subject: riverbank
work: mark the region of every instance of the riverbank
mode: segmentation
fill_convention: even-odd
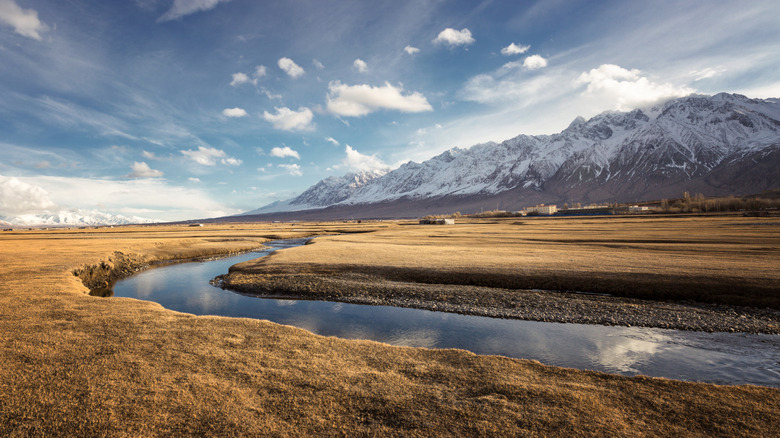
[[[415,349],[317,336],[303,330],[250,319],[194,316],[167,310],[154,303],[130,299],[92,297],[73,270],[107,263],[116,251],[148,261],[191,257],[193,251],[219,253],[252,248],[269,239],[341,232],[342,224],[248,225],[195,228],[159,227],[105,230],[25,232],[0,235],[0,383],[0,435],[9,436],[283,435],[288,436],[335,435],[473,435],[588,436],[689,435],[769,436],[780,427],[779,389],[749,386],[721,386],[638,377],[634,378],[544,366],[537,362],[476,355],[464,351]],[[392,226],[362,224],[361,229],[382,232]]]
[[[217,284],[226,289],[260,297],[334,301],[357,304],[378,305],[413,308],[469,315],[548,322],[648,327],[713,332],[734,332],[780,334],[780,310],[712,304],[664,302],[578,293],[535,290],[519,290],[459,285],[433,284],[393,281],[374,275],[348,273],[343,275],[284,274],[267,277],[261,280],[255,275],[243,275],[241,270],[235,270],[232,274],[218,277]]]

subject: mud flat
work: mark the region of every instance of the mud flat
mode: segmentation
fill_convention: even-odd
[[[722,386],[639,377],[629,378],[600,373],[543,366],[537,362],[476,355],[461,350],[427,350],[317,336],[303,330],[252,319],[195,316],[167,310],[153,303],[138,300],[93,298],[74,271],[113,270],[116,251],[139,263],[222,254],[254,248],[269,239],[344,232],[340,224],[250,225],[195,228],[160,227],[129,229],[29,232],[0,234],[0,423],[0,435],[9,436],[285,435],[501,435],[590,436],[685,435],[770,436],[780,428],[780,390],[753,386]],[[361,225],[377,236],[403,226]],[[316,248],[330,237],[298,249]]]

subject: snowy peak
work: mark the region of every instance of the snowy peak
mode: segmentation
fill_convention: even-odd
[[[87,226],[140,224],[153,223],[154,221],[148,219],[137,217],[129,217],[102,212],[95,210],[65,209],[53,212],[45,212],[37,214],[28,214],[11,217],[2,217],[0,222],[5,222],[17,226]]]
[[[341,202],[348,198],[356,191],[371,181],[386,174],[387,170],[365,170],[355,173],[349,174],[339,177],[330,177],[321,181],[300,195],[290,202],[291,205],[295,205],[311,207],[323,207]]]
[[[263,214],[286,211],[296,211],[317,208],[323,208],[343,201],[349,198],[353,193],[373,180],[387,174],[387,169],[374,169],[372,170],[364,170],[353,173],[349,173],[339,177],[332,176],[320,181],[295,198],[284,201],[278,201],[245,213],[242,215],[250,215]]]
[[[693,95],[671,100],[656,107],[625,112],[607,111],[587,120],[579,116],[563,131],[557,134],[536,136],[520,135],[504,142],[479,144],[466,149],[450,149],[422,163],[409,162],[392,171],[365,175],[356,174],[328,178],[319,182],[294,199],[284,203],[288,209],[317,208],[432,199],[483,199],[500,195],[521,206],[524,198],[539,200],[609,201],[654,198],[680,194],[684,190],[698,191],[710,195],[756,192],[780,186],[778,172],[780,152],[780,100],[750,99],[742,95],[722,93],[714,96]],[[501,195],[511,191],[515,197]]]

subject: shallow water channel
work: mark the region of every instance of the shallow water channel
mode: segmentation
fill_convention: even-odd
[[[273,249],[205,262],[180,263],[148,270],[117,282],[113,289],[113,296],[135,298],[157,302],[169,309],[193,314],[257,318],[306,329],[317,334],[350,339],[369,339],[394,345],[433,348],[459,348],[477,353],[538,360],[544,364],[630,375],[640,374],[659,377],[724,384],[752,384],[780,387],[780,335],[763,335],[695,332],[650,328],[551,323],[470,316],[424,310],[316,301],[259,298],[220,289],[209,284],[211,279],[226,272],[234,264],[264,256],[275,250],[301,245],[306,239],[267,242]]]

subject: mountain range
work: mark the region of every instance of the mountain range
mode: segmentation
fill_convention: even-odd
[[[288,218],[392,218],[456,212],[469,213],[492,209],[513,210],[538,203],[589,202],[630,202],[680,196],[685,191],[712,196],[749,194],[780,187],[780,99],[751,99],[741,95],[723,93],[712,96],[695,95],[674,99],[653,107],[624,112],[604,112],[588,120],[578,116],[563,132],[551,135],[523,135],[498,143],[479,144],[466,149],[454,148],[421,163],[409,162],[392,171],[365,171],[322,180],[295,198],[271,204],[244,214],[244,220],[254,216]]]
[[[140,224],[151,223],[155,221],[134,216],[130,217],[102,212],[97,210],[65,209],[61,209],[56,211],[36,214],[27,214],[15,216],[0,216],[0,226],[6,227],[21,226],[86,226]]]

